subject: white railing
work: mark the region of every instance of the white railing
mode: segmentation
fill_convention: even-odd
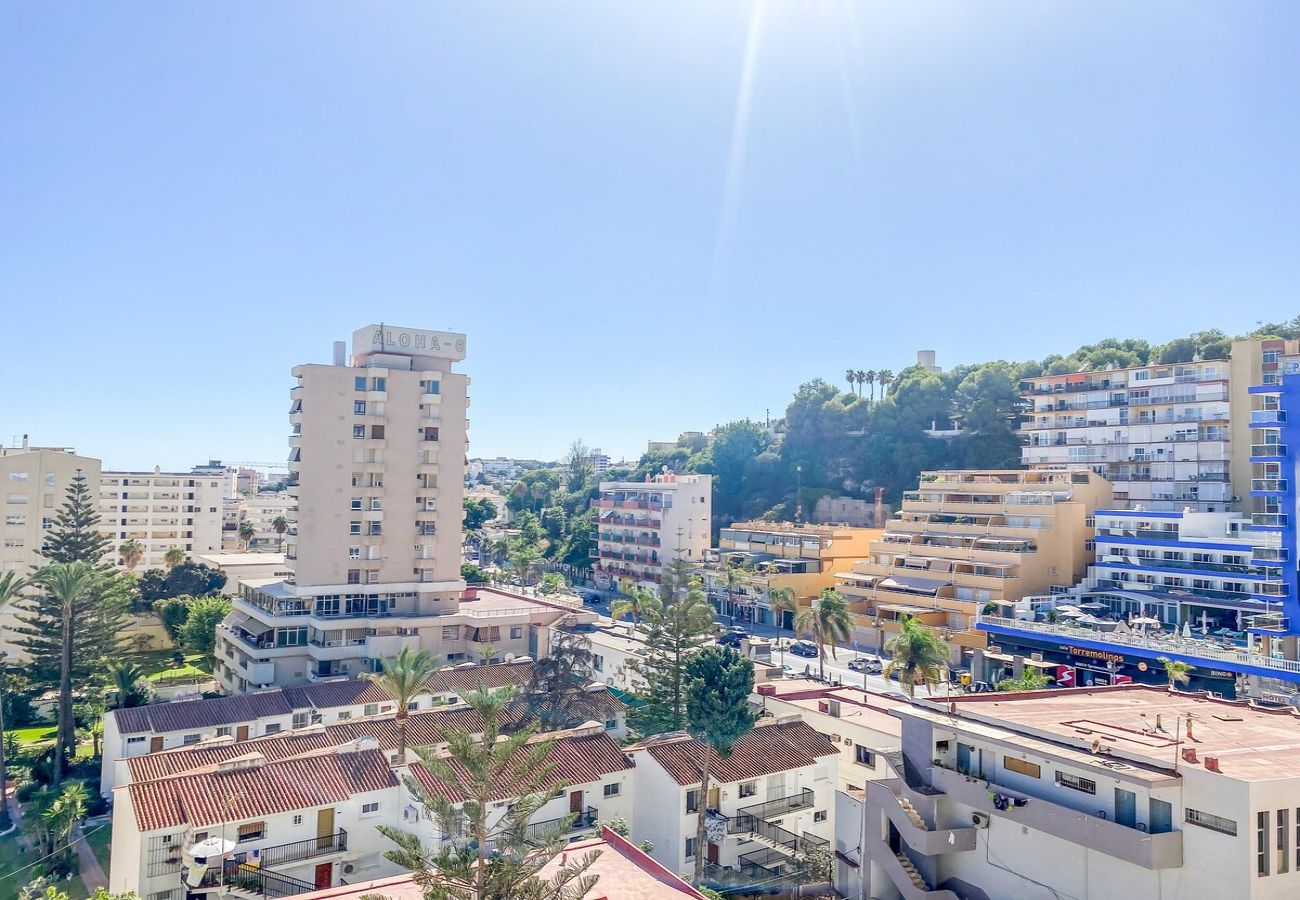
[[[1275,658],[1251,652],[1247,647],[1227,648],[1203,639],[1173,636],[1160,638],[1138,632],[1123,633],[1111,632],[1098,632],[1086,627],[1030,621],[977,614],[977,627],[982,624],[997,626],[1044,635],[1063,640],[1091,640],[1103,643],[1203,658],[1220,662],[1243,664],[1293,673],[1300,673],[1300,661]]]

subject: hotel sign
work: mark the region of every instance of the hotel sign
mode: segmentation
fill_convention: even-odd
[[[353,354],[381,353],[434,356],[456,360],[464,360],[466,348],[466,334],[423,330],[376,324],[354,332],[352,340]]]
[[[1121,663],[1125,661],[1125,657],[1121,654],[1111,652],[1071,646],[1066,645],[1064,648],[1069,654],[1095,659],[1112,662]]]

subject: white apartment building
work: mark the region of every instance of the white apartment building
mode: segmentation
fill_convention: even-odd
[[[65,500],[67,488],[78,473],[84,475],[92,498],[99,492],[100,460],[78,455],[70,448],[32,447],[24,435],[21,445],[14,447],[0,447],[0,489],[3,493],[3,522],[0,528],[0,573],[13,571],[25,575],[45,562],[40,552],[59,509]],[[20,660],[26,655],[15,646],[11,629],[18,625],[15,608],[11,605],[0,613],[0,652]]]
[[[1117,501],[1130,507],[1139,504],[1148,509],[1170,510],[1188,507],[1204,511],[1223,511],[1232,500],[1230,429],[1230,361],[1214,360],[1029,378],[1021,383],[1022,395],[1030,411],[1020,430],[1027,442],[1022,452],[1023,464],[1037,469],[1086,464],[1113,483]]]
[[[367,740],[311,754],[272,762],[254,751],[207,769],[126,785],[115,790],[109,888],[113,893],[131,891],[151,900],[179,900],[199,896],[284,896],[334,886],[346,877],[372,879],[401,871],[382,855],[393,846],[374,826],[400,820],[404,790],[387,757]],[[226,857],[197,856],[192,848],[207,840],[231,842]]]
[[[98,497],[102,531],[112,539],[112,561],[121,565],[118,549],[123,542],[133,539],[144,545],[144,554],[136,568],[140,571],[164,567],[167,550],[178,548],[189,554],[215,552],[222,550],[222,526],[224,502],[234,495],[234,471],[215,462],[205,466],[196,466],[188,473],[166,473],[157,467],[151,472],[105,471],[101,474]]]
[[[911,705],[894,711],[902,720],[902,757],[893,761],[893,778],[868,782],[861,833],[842,826],[842,843],[860,846],[864,853],[862,897],[946,900],[972,897],[1101,900],[1118,897],[1243,898],[1270,900],[1300,894],[1300,719],[1292,709],[1268,708],[1143,686],[1124,686],[958,697],[949,706]],[[853,880],[842,864],[840,878]]]
[[[355,331],[350,361],[336,343],[334,365],[302,365],[292,370],[299,383],[291,390],[290,491],[298,500],[283,549],[293,577],[254,588],[243,584],[232,614],[219,630],[217,644],[221,684],[231,690],[362,673],[407,645],[447,657],[450,629],[491,630],[501,623],[522,637],[525,631],[499,606],[456,618],[464,582],[460,577],[463,481],[467,441],[468,378],[451,367],[465,356],[465,335],[374,325]]]
[[[251,523],[256,532],[248,544],[249,549],[268,549],[281,550],[288,531],[283,537],[275,530],[274,523],[281,516],[288,522],[294,522],[297,502],[289,491],[277,492],[267,491],[240,498],[238,518],[235,528],[235,537],[242,545],[243,539],[239,537],[239,526],[246,522]]]
[[[656,736],[625,748],[636,764],[633,835],[637,841],[649,840],[655,846],[652,855],[670,870],[689,878],[697,853],[704,853],[708,880],[733,884],[747,879],[774,881],[793,873],[796,855],[810,848],[828,847],[835,834],[834,817],[838,752],[830,740],[795,716],[763,719],[736,744],[731,755],[713,764],[708,797],[701,797],[699,767],[704,748],[682,731]],[[707,804],[706,846],[696,847],[697,815],[701,803]]]
[[[593,533],[598,545],[592,552],[595,582],[603,589],[613,588],[625,592],[635,587],[654,588],[662,582],[664,568],[678,558],[693,562],[704,562],[710,547],[712,476],[664,473],[642,482],[601,482],[599,498],[591,502],[598,511]]]

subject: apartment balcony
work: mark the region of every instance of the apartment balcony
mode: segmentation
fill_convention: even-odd
[[[1148,869],[1180,868],[1183,863],[1183,834],[1179,831],[1152,833],[1092,814],[1060,805],[1049,800],[1009,789],[1003,786],[972,779],[957,771],[935,766],[930,773],[930,783],[953,801],[1012,822],[1018,826],[1045,833],[1079,846]],[[1029,802],[1012,810],[998,810],[993,803],[992,791]]]
[[[1288,448],[1285,444],[1274,442],[1269,443],[1253,444],[1250,450],[1250,462],[1262,462],[1281,461],[1288,457]]]
[[[866,783],[868,808],[878,810],[890,819],[908,846],[927,856],[975,850],[977,829],[967,826],[952,828],[935,828],[936,806],[933,797],[922,798],[910,791],[905,792],[901,777],[881,780],[873,780]],[[906,795],[917,797],[916,803]]]
[[[346,852],[348,848],[348,834],[346,830],[341,829],[336,833],[261,849],[259,856],[261,867],[273,869],[288,864],[327,855]]]
[[[1280,427],[1287,422],[1287,412],[1280,409],[1263,409],[1261,410],[1252,410],[1250,414],[1250,424],[1251,428],[1266,427]]]
[[[1254,513],[1251,517],[1252,527],[1258,529],[1273,529],[1280,530],[1286,527],[1289,521],[1289,516],[1284,513]]]
[[[597,808],[589,806],[580,812],[557,818],[536,822],[531,822],[525,827],[524,840],[530,844],[537,846],[545,844],[557,833],[570,840],[573,835],[588,831],[594,828],[599,816]]]
[[[806,788],[794,794],[745,807],[738,810],[737,817],[747,815],[762,820],[767,820],[803,810],[812,808],[815,804],[815,795],[812,789]]]
[[[1289,480],[1284,478],[1256,478],[1251,480],[1251,496],[1262,496],[1286,493],[1289,489]]]

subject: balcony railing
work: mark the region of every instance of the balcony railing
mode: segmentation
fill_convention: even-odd
[[[767,820],[790,813],[814,807],[815,798],[814,791],[807,787],[798,793],[746,807],[739,810],[737,817],[747,815],[763,820]]]
[[[1252,444],[1250,452],[1251,457],[1286,457],[1288,452],[1286,444],[1276,443],[1266,443],[1262,444]]]
[[[571,813],[565,816],[528,824],[525,829],[524,839],[529,843],[536,845],[544,842],[557,832],[566,835],[593,828],[598,818],[598,811],[593,807],[588,806],[581,813]]]
[[[763,877],[778,878],[793,873],[796,864],[793,857],[772,848],[763,849],[740,855],[738,859],[738,866],[743,875],[754,877]]]
[[[1284,527],[1288,524],[1289,518],[1287,514],[1281,513],[1253,513],[1251,519],[1252,525],[1256,527]]]
[[[260,852],[260,863],[263,867],[272,868],[322,855],[345,852],[348,845],[348,835],[346,830],[341,829],[336,833],[275,846],[264,849]]]

